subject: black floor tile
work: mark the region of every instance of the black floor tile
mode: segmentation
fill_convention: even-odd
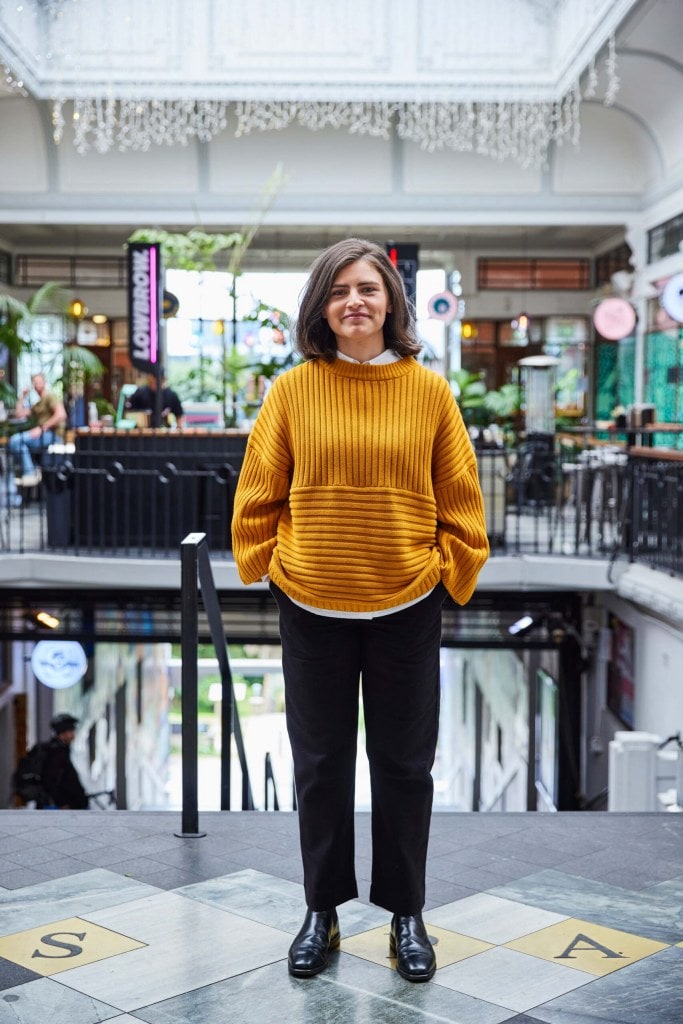
[[[0,991],[1,991],[36,980],[41,976],[25,968],[0,957]],[[2,1019],[2,1011],[0,1011],[0,1019]]]

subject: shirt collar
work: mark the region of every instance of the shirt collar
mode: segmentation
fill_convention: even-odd
[[[400,360],[402,357],[392,349],[386,349],[378,355],[367,361],[359,361],[343,353],[337,349],[336,355],[338,359],[360,365],[378,365],[392,363]]]

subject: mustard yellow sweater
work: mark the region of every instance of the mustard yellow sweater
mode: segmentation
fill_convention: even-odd
[[[475,455],[456,403],[445,379],[417,363],[411,356],[389,364],[357,364],[337,359],[333,364],[316,359],[300,364],[276,378],[251,432],[235,497],[232,530],[233,553],[243,583],[254,583],[267,575],[294,600],[322,609],[361,612],[385,610],[423,596],[441,580],[459,605],[469,601],[489,550]]]

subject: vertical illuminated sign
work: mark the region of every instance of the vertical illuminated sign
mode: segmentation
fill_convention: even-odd
[[[161,359],[160,330],[162,275],[160,248],[157,243],[129,243],[128,248],[128,299],[129,321],[129,355],[133,366],[145,373],[156,372]]]
[[[415,244],[388,242],[386,246],[386,251],[391,261],[397,269],[402,278],[408,299],[414,306],[416,301],[416,292],[419,246]]]

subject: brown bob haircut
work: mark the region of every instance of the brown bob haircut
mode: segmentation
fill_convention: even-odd
[[[335,336],[323,314],[333,284],[339,273],[347,266],[363,258],[380,273],[387,291],[392,312],[387,314],[383,329],[386,346],[401,356],[416,355],[422,348],[417,339],[414,311],[407,298],[401,276],[381,247],[365,239],[349,238],[334,244],[323,251],[312,264],[308,281],[303,290],[296,328],[296,348],[305,359],[321,358],[331,363],[336,357],[337,345]]]

